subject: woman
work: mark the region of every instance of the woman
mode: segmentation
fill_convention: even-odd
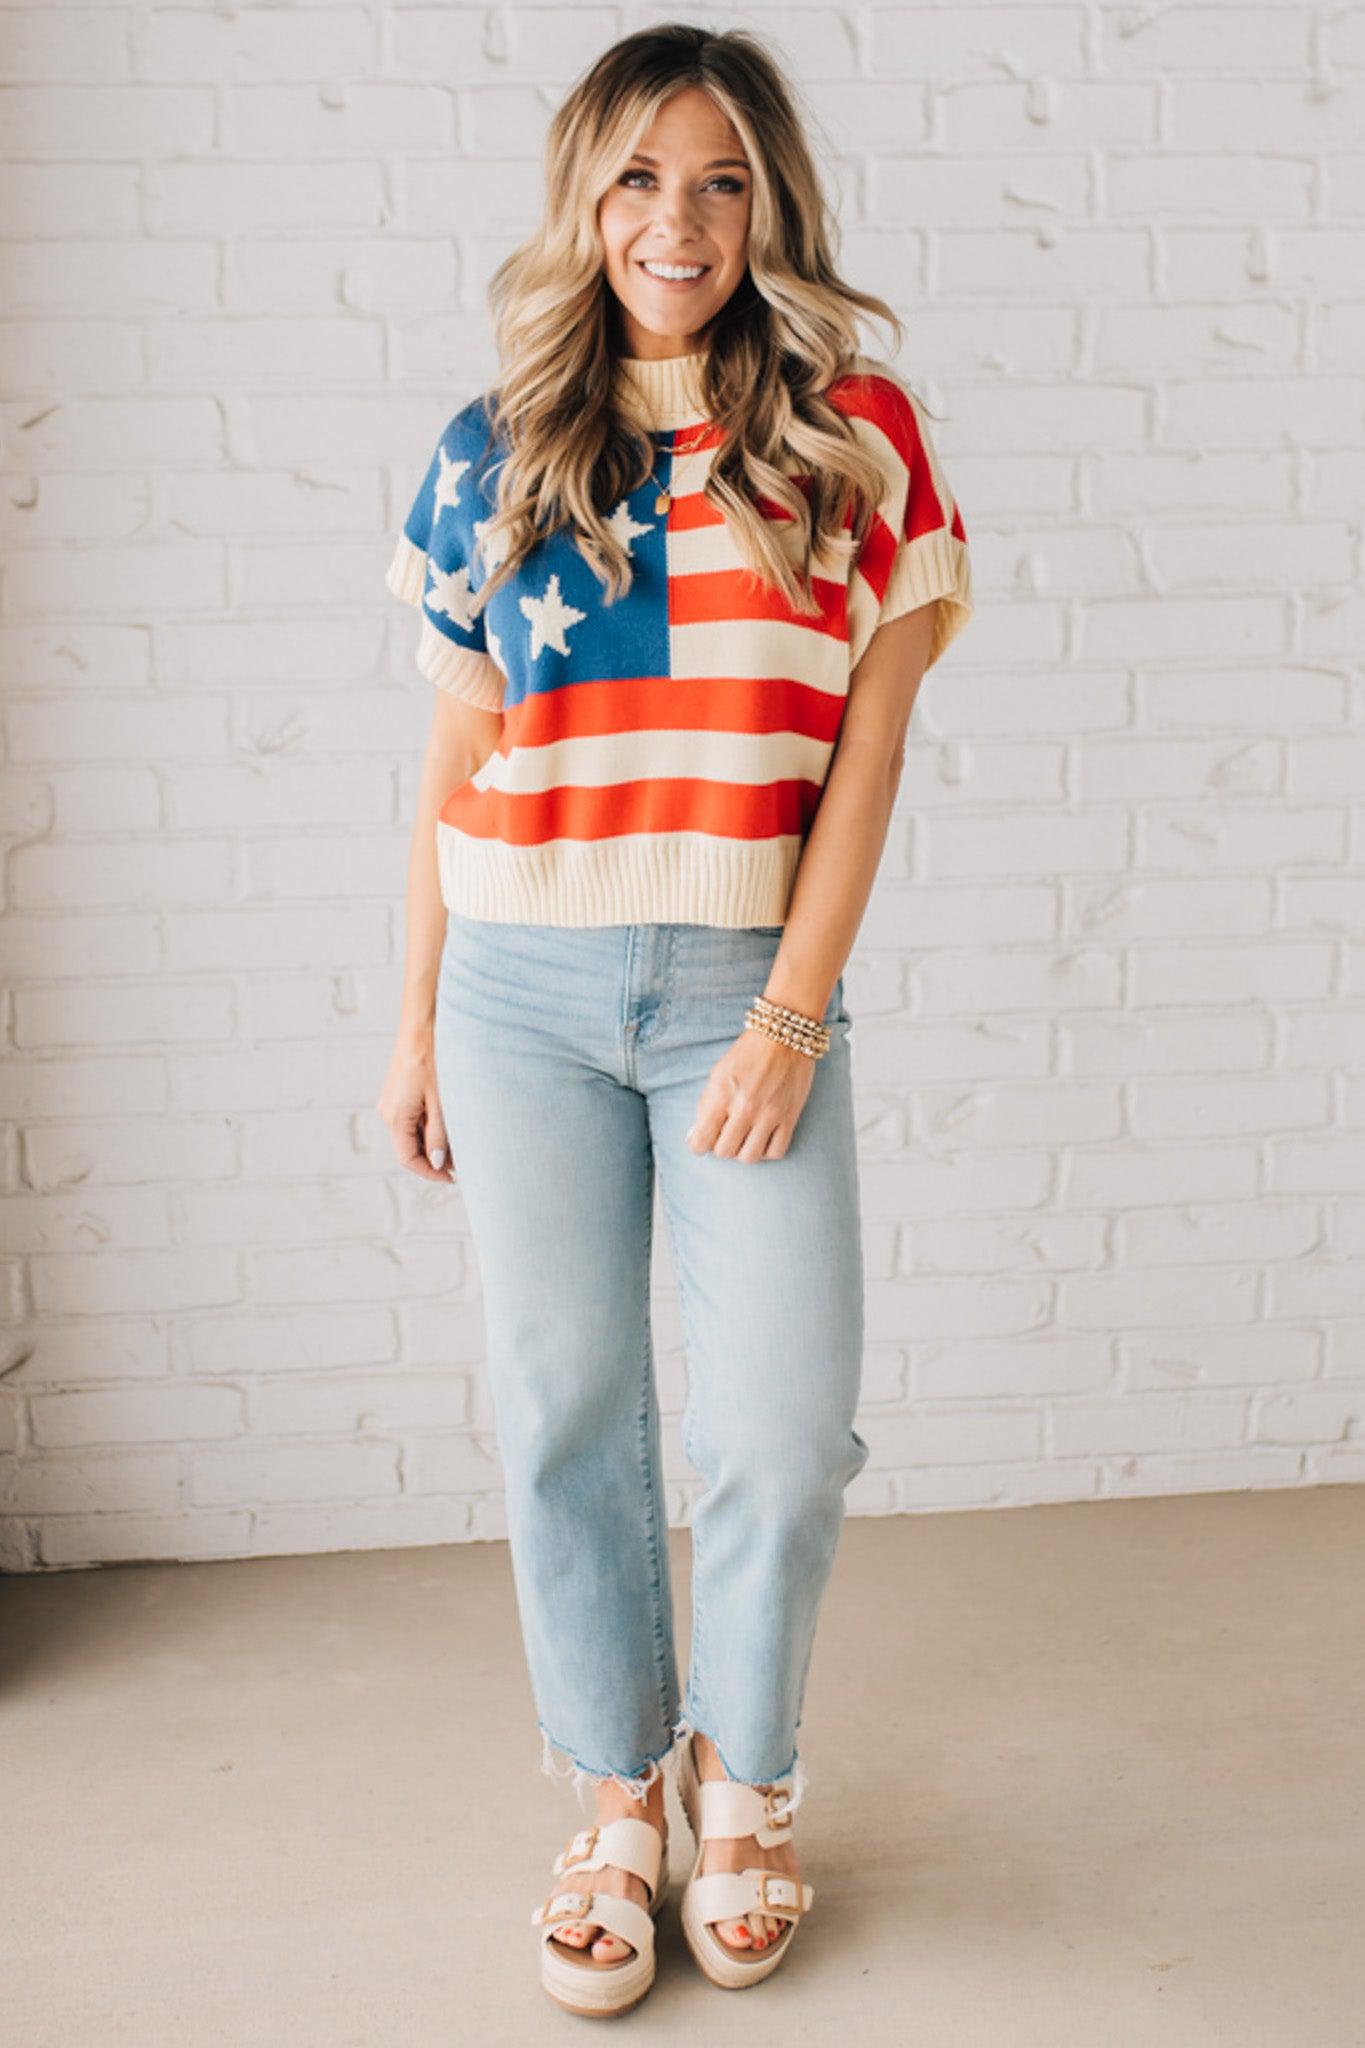
[[[665,1842],[664,1763],[672,1757],[699,1854],[682,1902],[685,1935],[708,1976],[730,1988],[756,1983],[783,1958],[814,1891],[801,1879],[790,1827],[805,1781],[795,1742],[818,1608],[865,1443],[856,1431],[864,1289],[843,971],[880,863],[918,679],[964,624],[972,604],[965,532],[917,401],[891,372],[856,354],[856,308],[899,322],[886,304],[839,281],[828,252],[825,207],[788,86],[748,34],[666,25],[618,41],[571,91],[549,127],[545,222],[493,277],[501,382],[448,423],[399,539],[388,586],[423,612],[417,664],[437,689],[411,853],[403,1023],[379,1105],[407,1169],[461,1184],[482,1278],[489,1372],[518,1605],[547,1771],[557,1749],[596,1799],[596,1820],[555,1859],[552,1894],[536,1912],[546,1989],[575,2012],[619,2013],[649,1989]],[[684,1449],[707,1483],[693,1515],[693,1631],[686,1697],[678,1695],[649,1317],[651,1221],[657,1171],[689,1347]]]

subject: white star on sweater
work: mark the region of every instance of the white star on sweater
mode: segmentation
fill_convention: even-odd
[[[472,466],[468,460],[454,460],[447,456],[443,445],[438,450],[440,472],[436,481],[433,509],[433,524],[444,506],[455,507],[459,504],[459,484],[464,474]]]
[[[634,520],[630,512],[628,499],[621,499],[606,522],[614,536],[627,553],[631,553],[630,543],[634,537],[644,535],[653,530],[653,522],[642,524]]]
[[[472,634],[476,624],[470,609],[472,589],[468,570],[462,565],[450,573],[442,571],[428,558],[431,587],[425,595],[424,602],[427,611],[449,617],[461,630]]]
[[[509,545],[508,538],[505,532],[486,543],[484,537],[493,522],[490,520],[474,520],[472,530],[479,545],[480,559],[490,573],[496,570],[507,557]]]
[[[544,597],[521,596],[519,609],[532,625],[530,656],[533,661],[546,646],[561,654],[568,654],[567,630],[585,619],[587,614],[566,602],[560,591],[558,573],[551,573]]]

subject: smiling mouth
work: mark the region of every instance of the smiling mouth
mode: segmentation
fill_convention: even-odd
[[[658,276],[647,267],[648,259],[640,259],[638,265],[653,282],[667,286],[684,286],[699,283],[709,272],[711,265],[701,265],[694,276],[678,278],[673,278]]]

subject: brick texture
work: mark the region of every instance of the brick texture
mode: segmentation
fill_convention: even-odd
[[[977,617],[923,690],[883,868],[848,974],[864,1180],[869,1332],[861,1426],[873,1453],[848,1500],[854,1515],[1365,1480],[1365,632],[1361,508],[1365,498],[1365,6],[1292,5],[898,5],[730,10],[769,38],[806,97],[836,189],[845,275],[886,295],[909,322],[901,365],[929,406],[972,541]],[[404,1179],[373,1109],[397,1011],[405,853],[430,696],[382,572],[435,432],[494,372],[483,286],[537,215],[543,125],[566,84],[623,26],[613,7],[440,7],[390,0],[210,8],[46,0],[4,8],[5,158],[0,823],[6,970],[0,1025],[0,1566],[15,1570],[500,1538],[506,1530],[483,1362],[477,1274],[459,1195]],[[662,1216],[655,1286],[671,1519],[687,1520],[699,1485],[680,1448],[686,1364]]]

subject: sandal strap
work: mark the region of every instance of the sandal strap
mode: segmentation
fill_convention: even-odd
[[[754,1785],[727,1779],[698,1780],[701,1840],[753,1836],[762,1847],[772,1847],[791,1838],[792,1818],[788,1811],[789,1791],[778,1784],[771,1793],[763,1794]]]
[[[572,1921],[585,1921],[607,1929],[641,1953],[652,1949],[655,1933],[655,1922],[651,1914],[635,1901],[607,1892],[567,1891],[553,1895],[531,1913],[531,1923],[548,1929]]]
[[[739,1919],[750,1913],[767,1913],[779,1918],[798,1919],[812,1906],[815,1888],[770,1870],[751,1867],[742,1872],[715,1871],[692,1879],[689,1889],[699,1917],[707,1923],[727,1919]]]
[[[573,1875],[610,1865],[635,1875],[644,1883],[652,1903],[657,1892],[664,1851],[662,1834],[652,1823],[629,1816],[620,1816],[608,1822],[590,1826],[579,1831],[564,1851],[555,1858],[552,1869],[556,1876]]]

